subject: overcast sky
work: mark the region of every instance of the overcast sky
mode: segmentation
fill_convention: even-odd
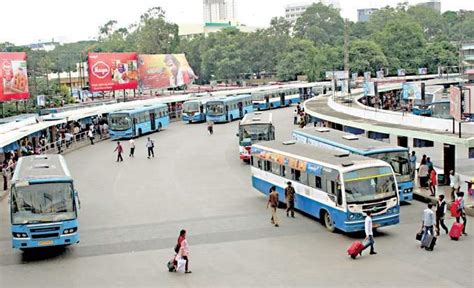
[[[49,41],[53,38],[62,42],[68,42],[89,39],[97,35],[98,27],[109,20],[114,19],[118,21],[120,26],[126,26],[138,20],[140,15],[149,8],[155,6],[162,6],[166,11],[168,20],[177,23],[203,23],[202,0],[136,0],[132,1],[102,0],[61,1],[53,0],[24,0],[22,1],[2,1],[2,12],[1,20],[3,27],[0,31],[0,42],[8,41],[18,45],[41,41]],[[267,26],[272,16],[284,16],[284,8],[286,4],[310,2],[307,0],[235,0],[237,8],[237,17],[240,22],[249,26]],[[342,10],[342,16],[355,21],[357,14],[356,9],[374,7],[378,8],[388,5],[394,5],[404,1],[390,0],[339,0]],[[456,11],[460,9],[474,10],[474,0],[442,0],[442,11],[451,10]],[[424,1],[418,0],[408,0],[412,5]]]

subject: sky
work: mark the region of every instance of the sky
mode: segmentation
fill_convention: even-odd
[[[18,45],[23,45],[40,41],[47,41],[72,42],[91,39],[98,35],[98,27],[110,20],[118,20],[118,27],[125,27],[139,20],[140,15],[149,8],[160,5],[165,10],[168,21],[179,24],[202,23],[203,15],[202,0],[135,0],[130,2],[113,0],[83,0],[76,2],[65,0],[24,0],[22,1],[4,1],[1,6],[3,11],[11,11],[2,15],[3,29],[0,30],[0,42],[8,41]],[[272,17],[284,15],[284,7],[289,4],[310,2],[312,0],[236,0],[237,20],[241,23],[250,26],[264,27],[268,25]],[[403,0],[339,0],[341,7],[341,13],[343,17],[355,21],[357,17],[357,9],[364,8],[378,8],[389,5],[394,6]],[[474,0],[441,0],[442,11],[452,10],[456,11],[461,9],[474,10]],[[424,1],[418,0],[407,0],[411,5]],[[20,15],[14,11],[21,11]]]

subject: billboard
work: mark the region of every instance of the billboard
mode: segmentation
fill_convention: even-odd
[[[421,75],[426,75],[428,71],[427,68],[419,68],[418,70],[418,74]]]
[[[382,69],[381,71],[377,71],[376,74],[376,78],[379,79],[383,79],[384,77],[384,72]]]
[[[405,76],[406,74],[406,70],[404,69],[397,69],[397,75],[401,77],[401,76]]]
[[[109,91],[127,89],[136,89],[138,85],[137,53],[131,52],[133,53],[89,53],[88,58],[89,75],[90,91],[94,92],[103,91]]]
[[[332,79],[334,78],[338,80],[347,79],[349,79],[349,71],[326,71],[325,74],[326,79]]]
[[[364,83],[363,89],[364,91],[364,96],[375,96],[375,86],[374,82],[371,82],[367,81],[365,82]]]
[[[196,79],[197,79],[184,54],[160,54],[158,55],[138,55],[139,62],[140,87],[143,89],[153,89],[177,87],[191,84]]]
[[[371,72],[364,72],[364,80],[366,81],[370,81],[371,79]]]
[[[403,83],[402,88],[402,98],[405,100],[412,100],[416,99],[421,100],[421,85],[417,83]]]
[[[450,115],[457,121],[461,121],[462,119],[461,104],[461,92],[460,88],[455,86],[451,86],[450,91]]]
[[[29,99],[29,95],[26,58],[26,53],[22,52],[14,53],[6,53],[0,52],[0,102],[15,100]]]

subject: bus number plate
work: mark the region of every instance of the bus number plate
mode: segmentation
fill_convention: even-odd
[[[39,241],[39,245],[49,245],[53,244],[53,240],[49,240],[45,241]]]

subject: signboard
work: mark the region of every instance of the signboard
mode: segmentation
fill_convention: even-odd
[[[27,72],[26,53],[23,52],[7,53],[0,52],[0,102],[15,100],[29,99],[29,92]]]
[[[451,86],[450,91],[450,115],[457,121],[461,121],[462,119],[461,104],[461,92],[460,88],[455,86]]]
[[[474,85],[468,85],[470,86],[466,86],[464,92],[464,107],[463,111],[465,114],[469,114],[471,118],[474,116]]]
[[[358,79],[358,73],[352,73],[352,78],[354,81]]]
[[[364,87],[363,85],[364,92],[364,96],[375,96],[375,86],[374,82],[371,82],[368,81],[364,82]]]
[[[364,80],[366,81],[370,81],[371,79],[371,72],[364,72]]]
[[[37,98],[37,106],[41,107],[45,107],[46,105],[46,100],[45,95],[38,95]]]
[[[326,77],[326,79],[332,79],[334,78],[339,80],[344,79],[349,79],[349,72],[343,71],[326,71],[325,75]]]
[[[421,85],[416,83],[403,83],[402,88],[402,98],[405,100],[412,100],[416,99],[421,100]]]
[[[428,71],[427,68],[419,68],[418,70],[418,74],[421,75],[426,75]],[[439,72],[438,74],[440,74]]]
[[[196,79],[197,79],[184,54],[162,54],[158,55],[139,55],[139,73],[140,77],[139,84],[142,89],[152,89],[178,87],[191,84]]]
[[[119,90],[128,89],[136,89],[138,85],[137,53],[89,53],[88,59],[90,92]]]
[[[406,73],[405,69],[398,69],[397,71],[397,75],[400,76],[405,76],[406,74]]]
[[[381,71],[377,71],[376,73],[376,77],[379,79],[383,79],[384,77],[384,72],[382,69]]]

